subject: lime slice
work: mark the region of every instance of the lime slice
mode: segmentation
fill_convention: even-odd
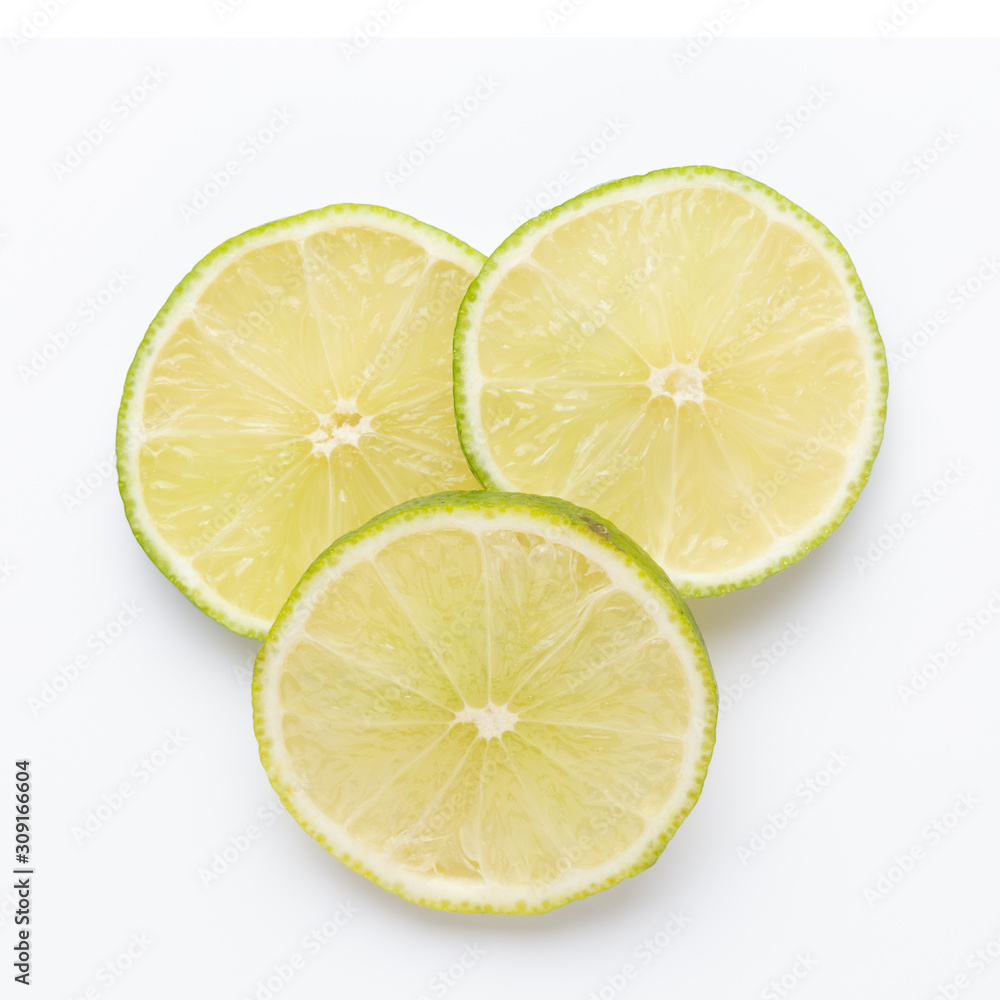
[[[481,912],[542,912],[603,889],[651,865],[698,798],[714,742],[717,699],[712,672],[697,628],[665,574],[642,550],[609,523],[562,500],[514,494],[455,492],[406,502],[336,542],[309,569],[283,609],[258,657],[253,688],[255,724],[264,766],[276,791],[299,824],[344,863],[406,899],[435,908]]]
[[[402,500],[446,490],[478,487],[459,448],[452,405],[451,336],[458,306],[483,257],[451,236],[398,213],[372,206],[336,205],[257,228],[226,242],[204,258],[177,287],[148,330],[128,374],[119,416],[118,459],[121,492],[134,534],[156,565],[199,607],[235,631],[262,639],[301,573],[334,539]]]
[[[461,443],[480,481],[487,487],[559,496],[599,511],[637,540],[664,568],[686,596],[709,596],[752,584],[794,563],[829,535],[846,516],[867,479],[882,438],[888,379],[884,351],[868,300],[845,249],[823,225],[776,192],[738,173],[704,166],[659,171],[597,187],[521,226],[487,261],[462,304],[455,334],[455,393]]]

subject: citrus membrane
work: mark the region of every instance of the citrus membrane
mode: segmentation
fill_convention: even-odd
[[[884,352],[869,302],[845,249],[821,223],[777,193],[742,174],[705,166],[660,171],[599,186],[524,224],[494,252],[466,293],[455,332],[455,397],[461,443],[478,478],[486,487],[559,496],[594,509],[620,526],[652,555],[686,596],[708,596],[752,584],[798,560],[840,525],[866,482],[882,437],[888,381]]]
[[[154,562],[197,605],[233,630],[262,639],[303,570],[336,538],[402,500],[443,490],[476,488],[457,439],[451,392],[451,337],[458,306],[483,257],[453,237],[399,213],[372,206],[336,205],[256,228],[221,245],[201,261],[177,287],[148,330],[128,374],[119,417],[118,456],[120,487],[133,532]]]
[[[406,899],[431,907],[462,911],[541,912],[607,887],[652,865],[699,796],[712,750],[717,709],[716,687],[698,629],[666,575],[636,544],[599,516],[557,499],[486,492],[453,492],[403,503],[334,543],[308,570],[285,605],[258,656],[253,687],[254,715],[262,762],[283,803],[307,831],[345,864]]]

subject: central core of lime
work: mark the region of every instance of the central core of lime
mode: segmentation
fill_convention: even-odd
[[[479,735],[487,740],[500,737],[504,733],[513,729],[518,720],[518,715],[508,710],[507,705],[499,706],[490,702],[480,708],[473,708],[467,705],[460,711],[455,713],[455,722],[466,723],[473,723],[477,726]]]
[[[363,434],[371,433],[371,418],[360,414],[353,404],[339,403],[336,409],[330,414],[317,414],[318,427],[307,438],[313,442],[313,453],[321,453],[328,456],[334,448],[340,445],[351,445],[356,447]]]
[[[671,397],[675,403],[694,402],[702,405],[706,397],[703,386],[705,374],[696,363],[684,364],[675,362],[663,368],[653,368],[647,383],[654,395],[663,395]]]

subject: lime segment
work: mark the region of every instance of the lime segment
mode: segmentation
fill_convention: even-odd
[[[716,690],[702,641],[679,595],[648,555],[606,521],[562,501],[519,494],[447,493],[403,504],[335,543],[308,571],[279,616],[258,658],[254,684],[255,723],[263,762],[274,787],[303,827],[345,863],[407,899],[433,907],[467,911],[540,912],[594,892],[650,866],[699,796],[714,741]]]
[[[336,538],[405,498],[477,485],[459,448],[451,396],[451,335],[458,306],[483,257],[438,230],[383,208],[339,205],[264,226],[229,241],[204,259],[181,283],[150,327],[129,373],[119,419],[119,468],[122,493],[133,530],[156,564],[202,608],[236,631],[262,638],[298,578],[318,553]]]
[[[480,482],[491,488],[555,495],[592,508],[619,525],[654,556],[685,595],[706,596],[754,583],[799,559],[842,522],[866,481],[881,440],[887,389],[885,355],[868,300],[844,248],[819,222],[767,187],[731,171],[702,167],[660,171],[596,188],[523,225],[487,261],[461,306],[455,339],[455,394],[461,441]]]

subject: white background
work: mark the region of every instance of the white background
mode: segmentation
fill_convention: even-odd
[[[273,996],[297,998],[603,998],[870,997],[934,999],[949,982],[961,997],[997,996],[1000,966],[967,963],[981,947],[1000,957],[1000,739],[997,729],[1000,573],[997,339],[999,255],[997,43],[917,40],[932,27],[963,33],[966,5],[954,4],[955,23],[938,24],[944,4],[930,2],[887,41],[875,23],[892,5],[840,5],[841,30],[872,36],[853,40],[739,38],[790,32],[779,3],[753,5],[681,73],[673,57],[688,41],[573,39],[571,34],[642,32],[629,3],[595,26],[596,2],[550,31],[542,7],[511,4],[500,29],[538,39],[401,38],[478,32],[454,5],[426,3],[426,23],[414,4],[351,62],[337,40],[74,40],[57,35],[145,33],[132,4],[71,4],[30,44],[0,55],[4,150],[0,165],[3,475],[0,479],[0,601],[6,649],[0,717],[0,812],[13,815],[13,760],[33,760],[35,997],[268,997],[266,980],[298,953],[304,964]],[[257,644],[229,633],[189,604],[152,566],[130,535],[109,467],[123,375],[147,324],[185,271],[221,240],[253,225],[338,200],[383,203],[442,227],[489,253],[549,183],[562,199],[606,179],[687,162],[748,169],[822,219],[845,241],[865,282],[894,365],[885,441],[869,486],[841,530],[799,565],[746,592],[694,603],[724,695],[717,747],[702,800],[653,869],[615,888],[542,917],[459,916],[423,910],[379,889],[333,860],[273,803],[252,735],[248,675]],[[304,34],[297,4],[280,25],[263,26],[254,0],[219,20],[208,2],[175,4],[165,33]],[[404,184],[385,177],[484,75],[496,89]],[[179,209],[234,157],[242,169],[204,211],[186,223]],[[115,126],[80,165],[58,178],[54,166],[104,116]],[[278,107],[295,119],[252,163],[239,150]],[[207,884],[200,874],[253,824],[261,834],[222,876]],[[114,110],[119,94],[139,84],[150,67],[167,78],[124,118]],[[302,941],[347,903],[356,913],[314,957]],[[129,282],[90,323],[79,313],[118,270]],[[30,378],[22,368],[74,319],[79,332]],[[651,962],[636,954],[674,915],[687,924]],[[918,695],[901,690],[946,644],[955,652]],[[129,601],[142,610],[108,647],[97,636]],[[82,653],[90,664],[40,708],[45,689]],[[441,976],[473,945],[484,954],[452,987]],[[11,956],[10,890],[0,881],[2,954]],[[807,790],[835,753],[850,761],[816,796]],[[95,816],[124,782],[132,793],[92,835]],[[107,971],[135,937],[148,943],[121,976]],[[603,152],[581,153],[611,118],[620,132]],[[798,128],[781,124],[813,93],[826,94]],[[371,6],[342,5],[338,31],[351,31]],[[759,851],[770,816],[788,808],[793,818]],[[670,28],[682,37],[723,6],[716,4]],[[13,866],[12,837],[0,838],[0,872]],[[173,732],[183,739],[175,753],[151,757]],[[967,284],[980,268],[992,278],[973,292]],[[4,14],[13,31],[28,6]],[[939,134],[937,163],[922,153]]]

